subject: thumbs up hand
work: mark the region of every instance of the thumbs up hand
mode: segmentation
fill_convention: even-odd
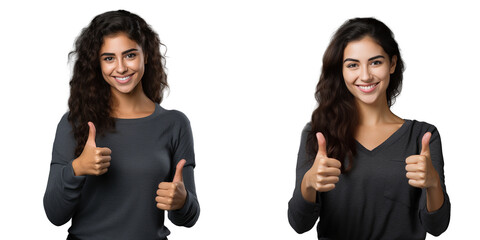
[[[411,186],[419,188],[423,188],[427,189],[433,187],[437,187],[440,183],[439,176],[432,163],[431,158],[429,144],[431,136],[430,131],[424,134],[422,141],[422,147],[420,155],[415,155],[409,156],[406,160],[406,166],[405,168],[407,172],[406,176],[409,180],[408,182]]]
[[[176,210],[182,208],[185,203],[187,195],[184,184],[183,179],[183,168],[187,160],[183,159],[178,162],[176,167],[176,171],[172,182],[162,182],[158,185],[157,196],[155,199],[157,203],[157,208],[164,210]]]
[[[339,181],[339,177],[341,173],[340,166],[341,168],[341,163],[339,160],[327,157],[326,141],[322,133],[318,132],[316,135],[318,143],[318,151],[313,165],[305,174],[302,183],[302,194],[306,200],[311,202],[315,202],[316,191],[321,192],[326,192],[331,190],[335,188],[335,184]]]
[[[90,175],[95,175],[99,176],[107,172],[110,165],[111,157],[111,150],[108,148],[100,148],[96,146],[95,138],[96,134],[96,128],[92,122],[88,122],[89,128],[89,134],[83,150],[81,155],[72,162],[72,166],[75,174],[75,176]]]

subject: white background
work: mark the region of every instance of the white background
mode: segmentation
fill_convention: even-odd
[[[39,1],[16,1],[9,4],[1,3],[1,79],[0,86],[1,133],[0,216],[2,224],[0,239],[65,239],[70,222],[58,228],[47,220],[42,204],[51,158],[51,150],[58,121],[67,110],[70,70],[66,55],[72,50],[75,38],[94,16],[109,10],[126,9],[140,15],[155,29],[168,49],[167,55],[168,79],[171,91],[162,104],[165,108],[181,110],[190,118],[194,134],[197,166],[195,170],[198,196],[201,206],[201,216],[196,225],[190,229],[175,227],[166,219],[166,224],[172,232],[171,239],[316,239],[316,229],[299,236],[289,225],[287,218],[287,205],[294,187],[296,157],[302,128],[308,122],[315,105],[313,94],[320,72],[322,55],[333,33],[345,20],[355,17],[377,17],[392,29],[401,48],[406,66],[403,90],[392,110],[400,117],[425,121],[436,125],[442,136],[447,189],[453,205],[449,229],[437,239],[469,239],[478,232],[478,171],[480,167],[478,149],[479,62],[478,7],[463,1],[337,1],[209,1],[178,1],[140,1],[80,1],[76,3]]]

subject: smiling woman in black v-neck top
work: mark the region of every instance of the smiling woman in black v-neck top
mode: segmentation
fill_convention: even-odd
[[[315,95],[319,105],[312,115],[312,119],[303,130],[297,164],[295,189],[288,208],[288,218],[291,225],[297,232],[302,233],[311,229],[320,218],[317,228],[319,239],[425,239],[427,232],[437,237],[447,229],[450,217],[450,204],[444,181],[443,160],[440,136],[437,129],[432,125],[419,121],[402,119],[391,112],[390,107],[400,92],[404,67],[398,46],[389,27],[374,18],[357,18],[346,21],[335,33],[324,55],[322,72]]]

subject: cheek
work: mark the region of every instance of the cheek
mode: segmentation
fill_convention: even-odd
[[[141,73],[139,72],[143,73],[144,71],[145,66],[142,60],[136,60],[138,61],[133,61],[128,63],[128,68],[135,71]]]
[[[389,71],[381,71],[376,74],[377,78],[382,82],[382,89],[386,90],[388,87],[390,80],[390,75]]]
[[[351,71],[346,70],[348,71],[343,71],[343,75],[344,81],[347,86],[348,87],[355,82],[356,77],[354,73]]]
[[[389,67],[385,66],[386,67],[378,68],[376,72],[377,77],[384,81],[388,81],[390,78],[390,71]]]
[[[384,73],[384,74],[380,76],[381,80],[383,81],[385,86],[388,86],[390,80],[390,76],[389,72],[388,72]]]
[[[107,76],[109,76],[113,70],[113,67],[109,64],[100,64],[101,72],[102,70],[102,75]]]
[[[142,79],[145,71],[145,65],[139,65],[141,66],[137,66],[136,72],[137,72],[139,79]]]
[[[344,83],[348,91],[352,94],[354,94],[355,90],[356,86],[355,88],[354,82],[355,82],[351,75],[349,75],[351,76],[347,75],[342,76],[344,77]]]

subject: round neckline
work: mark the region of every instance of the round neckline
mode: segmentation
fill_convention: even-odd
[[[135,123],[147,121],[158,116],[160,112],[160,108],[159,104],[155,103],[155,108],[153,113],[147,116],[138,118],[114,118],[117,123]]]

